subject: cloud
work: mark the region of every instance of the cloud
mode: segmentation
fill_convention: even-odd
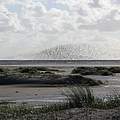
[[[71,14],[72,14],[74,18],[77,17],[82,19],[87,22],[85,23],[88,24],[94,24],[95,22],[99,22],[98,21],[103,19],[107,16],[112,12],[116,10],[119,14],[120,8],[120,6],[116,5],[118,4],[112,0],[83,0],[85,1],[79,0],[58,0],[57,2],[61,4],[62,4],[66,5],[69,9]]]
[[[101,31],[102,32],[106,31],[107,32],[120,31],[120,18],[119,11],[115,10],[114,10],[112,11],[108,14],[108,15],[103,18],[99,20],[95,23],[92,25],[88,24],[90,25],[80,25],[79,28],[82,29],[90,30],[91,29],[92,30],[96,30],[94,29]]]
[[[52,0],[52,5],[64,5],[64,7],[69,8],[67,9],[63,9],[57,8],[53,6],[49,9],[48,8],[48,3],[46,7],[44,2],[42,0],[38,1],[30,0],[10,0],[8,3],[7,0],[6,0],[3,2],[4,1],[0,1],[5,9],[6,9],[7,14],[2,12],[4,14],[9,17],[9,25],[7,26],[12,26],[17,31],[32,31],[49,32],[51,33],[55,31],[55,32],[59,31],[58,32],[64,31],[65,32],[77,29],[79,29],[80,24],[81,25],[93,25],[98,24],[103,21],[103,25],[105,19],[111,19],[111,21],[110,23],[114,23],[112,21],[116,22],[117,23],[115,20],[119,20],[120,18],[120,11],[117,0],[83,0]],[[19,11],[13,12],[9,11],[6,6],[6,4],[13,5],[13,4],[17,6],[21,7]],[[96,29],[98,28],[97,26]],[[111,14],[111,18],[110,17]]]
[[[78,43],[84,42],[88,43],[92,43],[102,41],[105,39],[106,42],[113,41],[107,39],[110,35],[112,39],[120,39],[120,34],[119,36],[120,28],[120,0],[0,0],[0,51],[6,51],[3,56],[7,56],[11,53],[16,52],[15,54],[26,52],[30,52],[35,50],[41,50],[61,44]],[[95,38],[97,40],[92,40]],[[116,35],[114,35],[116,31]],[[102,35],[102,37],[98,37]],[[6,50],[7,46],[8,50]]]
[[[18,19],[18,15],[16,13],[12,13],[9,11],[8,10],[5,5],[6,5],[6,2],[7,4],[10,3],[10,4],[14,2],[13,0],[10,0],[8,3],[6,1],[2,2],[1,1],[0,10],[0,30],[1,32],[5,31],[3,32],[7,31],[11,31],[22,30],[22,25],[21,27],[20,20]]]

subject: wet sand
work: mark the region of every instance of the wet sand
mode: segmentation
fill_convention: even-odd
[[[63,100],[64,98],[63,94],[62,96],[63,90],[65,88],[61,87],[34,87],[30,86],[32,87],[27,87],[23,85],[19,86],[21,85],[18,86],[14,85],[6,85],[4,86],[0,86],[0,100],[5,101],[20,102],[20,103],[25,102],[33,103],[35,104],[39,103],[40,104],[45,103],[49,103],[58,102],[58,100]]]

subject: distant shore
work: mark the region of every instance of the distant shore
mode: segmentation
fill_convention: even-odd
[[[67,67],[72,66],[120,66],[120,60],[0,60],[0,66],[69,66]]]

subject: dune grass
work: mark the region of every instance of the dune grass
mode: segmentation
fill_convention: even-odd
[[[88,87],[84,87],[78,85],[71,87],[69,87],[68,91],[63,94],[67,97],[68,103],[70,108],[77,108],[75,107],[79,108],[84,107],[91,108],[106,109],[111,109],[116,107],[120,107],[120,95],[116,90],[112,90],[115,92],[111,95],[107,95],[103,98],[101,98],[95,97],[91,89],[87,86]]]

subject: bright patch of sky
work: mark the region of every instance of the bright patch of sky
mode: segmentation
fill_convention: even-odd
[[[13,12],[15,12],[19,14],[21,10],[21,5],[15,4],[8,4],[10,5],[6,5],[6,9],[7,7],[8,11]]]
[[[37,2],[41,2],[45,5],[48,10],[54,8],[62,10],[68,10],[68,7],[62,4],[60,4],[56,3],[56,0],[34,0],[34,3],[35,1],[37,5]]]

